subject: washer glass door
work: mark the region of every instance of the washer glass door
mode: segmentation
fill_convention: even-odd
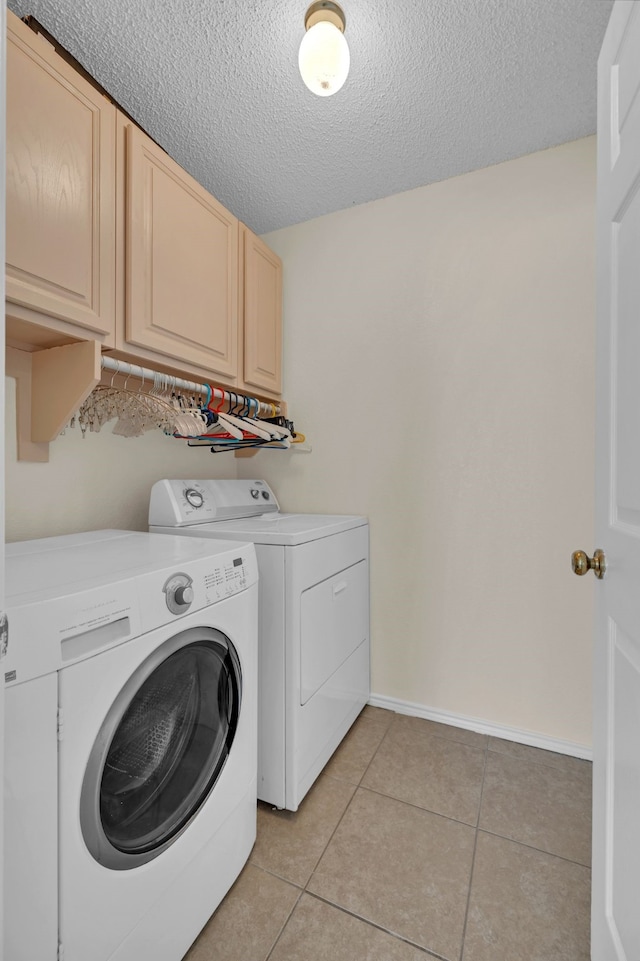
[[[240,661],[228,637],[211,628],[193,629],[182,632],[161,646],[137,669],[110,709],[99,733],[85,774],[81,800],[81,822],[86,843],[95,858],[108,867],[128,869],[157,856],[179,835],[210,793],[221,772],[232,745],[238,722],[241,693]]]

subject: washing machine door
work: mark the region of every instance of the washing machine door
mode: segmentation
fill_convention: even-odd
[[[80,819],[84,839],[91,854],[106,867],[122,870],[133,868],[159,855],[188,825],[215,786],[231,748],[238,724],[242,687],[239,658],[229,638],[213,628],[191,628],[165,642],[137,668],[112,705],[100,729],[87,766],[82,787]]]

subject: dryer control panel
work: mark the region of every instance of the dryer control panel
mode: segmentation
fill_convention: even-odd
[[[173,480],[167,479],[154,483],[151,492],[149,514],[149,526],[179,527],[277,513],[280,507],[273,492],[264,480],[241,479],[237,480]]]

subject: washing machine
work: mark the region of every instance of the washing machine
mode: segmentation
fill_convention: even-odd
[[[281,513],[273,490],[262,480],[164,480],[156,483],[151,490],[149,521],[152,532],[188,534],[200,539],[227,538],[255,544],[260,577],[259,605],[258,798],[275,806],[295,811],[368,700],[370,692],[369,591],[369,527],[364,516]]]
[[[257,564],[253,544],[115,531],[99,531],[7,545],[6,602],[10,645],[3,665],[6,691],[4,954],[5,961],[119,961],[179,961],[235,880],[250,853],[256,830],[257,710]]]

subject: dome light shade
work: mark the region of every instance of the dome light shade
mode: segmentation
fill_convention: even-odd
[[[350,58],[348,45],[343,33],[345,25],[344,13],[338,5],[327,0],[322,0],[310,6],[305,17],[306,32],[301,43],[299,53],[299,68],[303,81],[310,90],[319,96],[329,96],[337,92],[343,85],[349,72]]]

